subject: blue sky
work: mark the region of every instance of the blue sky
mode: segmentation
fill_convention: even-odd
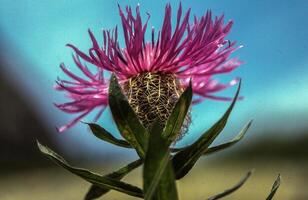
[[[233,136],[249,119],[254,118],[254,124],[249,138],[263,139],[260,132],[283,129],[287,132],[297,128],[305,128],[308,117],[308,38],[308,2],[304,0],[287,1],[267,0],[252,1],[238,0],[200,0],[198,1],[182,1],[184,9],[192,7],[192,13],[198,16],[202,16],[207,9],[211,9],[215,15],[225,14],[226,20],[231,19],[235,22],[234,26],[228,38],[245,46],[233,55],[245,61],[244,65],[229,75],[217,76],[219,80],[226,81],[236,76],[242,77],[243,81],[242,94],[246,99],[238,103],[232,115],[224,137],[220,137],[219,142]],[[146,12],[151,13],[151,18],[149,23],[158,29],[162,23],[165,4],[170,1],[114,1],[92,0],[57,1],[45,0],[40,1],[26,0],[20,1],[0,0],[0,29],[2,48],[1,56],[5,57],[10,63],[9,67],[1,69],[1,73],[5,73],[8,79],[26,96],[30,104],[37,107],[37,113],[59,142],[65,144],[63,148],[79,152],[87,149],[91,152],[98,152],[115,151],[111,146],[96,140],[87,130],[84,125],[80,125],[63,134],[56,133],[54,127],[68,121],[72,117],[55,109],[51,103],[65,100],[63,94],[53,91],[52,87],[57,76],[63,76],[58,66],[63,61],[74,70],[73,63],[71,59],[71,50],[64,46],[68,43],[72,43],[84,50],[91,46],[87,32],[90,27],[98,38],[102,28],[112,28],[116,25],[120,26],[120,19],[118,15],[117,2],[122,6],[129,5],[134,6],[140,3],[142,12],[146,18]],[[193,123],[190,132],[180,144],[186,144],[195,138],[221,115],[229,103],[206,101],[193,108]],[[107,109],[100,121],[102,125],[112,132],[117,132]],[[230,96],[235,92],[235,87],[223,93]],[[177,8],[178,2],[172,0],[173,12]],[[283,137],[278,132],[276,137]],[[77,144],[82,148],[74,148]]]

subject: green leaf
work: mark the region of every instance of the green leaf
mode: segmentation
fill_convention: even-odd
[[[141,159],[139,159],[127,165],[112,173],[108,174],[102,177],[112,178],[113,179],[120,180],[126,175],[133,170],[140,166],[143,162]],[[85,197],[85,200],[92,200],[98,198],[107,193],[111,190],[108,188],[99,187],[95,185],[92,185],[89,190]]]
[[[98,138],[105,141],[118,146],[126,148],[132,148],[130,144],[127,141],[115,138],[114,136],[102,127],[96,124],[92,123],[86,123],[90,128],[93,134]]]
[[[158,122],[155,122],[150,131],[150,136],[148,149],[146,154],[143,172],[144,184],[145,199],[148,200],[152,199],[159,200],[157,199],[166,200],[164,199],[172,200],[176,200],[178,199],[173,169],[169,158],[170,158],[169,146],[170,144],[168,140],[162,136],[163,126],[162,128]]]
[[[209,148],[204,151],[203,155],[207,155],[218,152],[225,149],[230,147],[234,145],[244,138],[244,137],[251,125],[252,124],[252,120],[250,120],[240,132],[239,134],[234,137],[231,141],[215,146]],[[178,152],[183,150],[188,147],[184,147],[182,148],[171,148],[170,151],[173,152]]]
[[[251,176],[252,172],[253,171],[249,171],[242,179],[242,180],[232,187],[228,189],[221,193],[215,195],[207,199],[210,200],[215,200],[220,199],[228,195],[229,195],[239,189],[248,179]]]
[[[123,94],[120,86],[115,75],[112,75],[110,82],[109,91],[109,105],[115,122],[121,134],[131,145],[131,146],[135,148],[139,156],[143,158],[145,155],[145,151],[147,146],[148,136],[147,130],[143,127],[135,113],[129,104],[124,94]]]
[[[186,89],[182,94],[177,102],[174,107],[166,123],[166,126],[162,135],[167,138],[171,144],[181,131],[182,126],[192,101],[192,90],[191,81],[189,85]]]
[[[266,199],[267,200],[272,200],[279,187],[281,182],[281,178],[280,174],[279,174],[272,187],[271,191],[269,195]]]
[[[185,176],[191,169],[197,161],[216,138],[218,136],[225,126],[227,122],[229,116],[234,106],[239,94],[241,83],[242,82],[240,82],[235,96],[231,104],[228,109],[219,121],[217,122],[207,131],[196,141],[191,145],[185,148],[181,151],[174,155],[173,159],[172,160],[176,177],[176,179],[179,179]]]
[[[143,191],[139,188],[121,181],[116,180],[108,177],[103,177],[97,174],[84,169],[72,167],[60,156],[47,147],[42,145],[38,142],[37,143],[40,151],[50,159],[57,164],[62,167],[66,169],[72,173],[82,178],[91,183],[103,188],[106,188],[118,191],[132,196],[139,197],[143,198]]]
[[[206,149],[203,155],[207,155],[218,152],[219,151],[223,150],[232,146],[239,142],[242,138],[243,139],[246,133],[250,127],[252,123],[252,119],[251,121],[249,121],[236,137],[234,137],[231,141]]]

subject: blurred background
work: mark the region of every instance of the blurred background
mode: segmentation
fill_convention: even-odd
[[[58,66],[62,61],[75,71],[71,57],[72,51],[64,45],[71,42],[86,52],[91,44],[87,32],[89,27],[99,39],[102,29],[109,29],[121,25],[117,7],[117,2],[123,7],[127,5],[134,7],[139,3],[145,20],[146,12],[152,13],[149,26],[161,27],[165,4],[169,2],[164,0],[157,1],[133,0],[128,1],[78,0],[53,1],[49,0],[24,0],[20,1],[0,0],[0,162],[0,200],[55,199],[82,199],[82,195],[87,191],[89,184],[61,169],[39,154],[36,145],[37,139],[63,155],[68,160],[76,165],[93,169],[99,172],[106,173],[136,158],[135,152],[114,147],[95,138],[82,123],[63,133],[57,133],[55,127],[67,123],[73,117],[58,110],[53,106],[53,102],[62,102],[66,100],[63,94],[53,90],[54,81],[58,76],[65,77]],[[226,20],[232,19],[235,23],[228,39],[235,40],[245,47],[234,53],[246,63],[231,74],[215,77],[222,81],[228,81],[235,77],[241,77],[243,81],[241,94],[246,98],[237,104],[223,133],[214,143],[218,144],[228,140],[235,136],[248,120],[254,119],[253,125],[244,140],[230,149],[201,160],[190,176],[179,182],[179,188],[182,199],[204,199],[235,184],[248,170],[255,169],[253,176],[242,189],[225,199],[265,199],[278,173],[283,177],[282,186],[279,190],[276,199],[285,200],[308,200],[308,193],[305,187],[308,177],[308,53],[308,23],[308,2],[304,0],[263,0],[255,1],[233,0],[211,0],[182,1],[184,9],[192,8],[192,13],[199,17],[209,9],[216,15],[225,14]],[[192,109],[192,124],[189,132],[176,146],[188,145],[221,116],[229,103],[206,100]],[[99,121],[101,125],[119,137],[108,108]],[[140,168],[125,179],[140,185]],[[130,199],[114,191],[106,195],[106,199]],[[236,88],[231,88],[221,94],[232,96]],[[178,6],[179,2],[172,0],[173,15]],[[84,121],[92,121],[94,116],[89,116]],[[119,41],[123,44],[123,38]]]

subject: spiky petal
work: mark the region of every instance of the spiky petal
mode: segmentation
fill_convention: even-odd
[[[96,117],[98,119],[106,107],[108,103],[108,82],[104,78],[103,73],[103,69],[97,67],[97,71],[94,75],[87,67],[87,66],[82,64],[78,56],[73,56],[74,61],[76,65],[83,73],[87,78],[87,79],[82,78],[76,75],[66,68],[65,64],[61,64],[60,67],[66,75],[70,77],[73,80],[71,81],[57,79],[55,89],[66,92],[71,101],[66,103],[60,104],[55,104],[59,109],[67,113],[78,113],[79,115],[72,121],[65,125],[56,129],[60,132],[64,131],[72,126],[82,119],[85,116],[96,108],[101,108]]]
[[[218,100],[228,100],[228,98],[215,96],[215,93],[235,84],[237,79],[232,80],[230,83],[222,84],[212,79],[213,75],[221,74],[230,72],[243,63],[235,58],[229,58],[231,53],[241,47],[235,47],[235,43],[225,39],[232,26],[232,20],[225,24],[223,23],[224,16],[216,17],[213,20],[211,11],[207,11],[205,15],[200,18],[194,17],[193,23],[190,23],[190,9],[183,14],[181,3],[177,12],[176,23],[174,30],[172,30],[171,19],[171,6],[167,3],[162,27],[156,37],[154,27],[151,31],[152,38],[150,42],[145,42],[145,34],[148,26],[149,14],[145,23],[143,23],[140,14],[139,6],[136,7],[136,15],[134,16],[131,7],[126,7],[126,15],[119,5],[119,13],[121,18],[123,31],[125,42],[125,48],[120,48],[118,41],[118,32],[117,27],[111,31],[103,29],[103,45],[99,46],[98,42],[91,31],[89,29],[89,34],[92,42],[92,46],[89,50],[88,54],[84,53],[73,45],[68,44],[75,52],[74,61],[79,68],[84,74],[87,80],[76,76],[61,65],[62,70],[74,80],[72,82],[59,80],[57,89],[66,91],[68,95],[73,101],[68,103],[56,105],[62,110],[69,113],[80,113],[80,116],[67,125],[58,130],[62,131],[74,124],[95,108],[100,107],[103,109],[108,105],[107,98],[107,91],[108,85],[103,76],[103,71],[108,71],[116,74],[123,83],[130,78],[134,77],[147,72],[165,74],[173,74],[178,80],[182,87],[187,87],[191,78],[193,83],[193,91],[196,96],[194,103],[201,102],[204,98],[208,98]],[[95,66],[97,73],[93,75],[88,68],[80,62],[79,57],[85,61]]]

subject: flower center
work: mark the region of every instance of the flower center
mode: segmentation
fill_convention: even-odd
[[[131,106],[133,108],[139,119],[146,128],[149,128],[154,121],[159,120],[164,126],[166,122],[172,111],[172,110],[180,96],[184,90],[181,87],[175,76],[172,74],[165,74],[146,72],[138,75],[129,79],[124,85],[124,90]],[[185,122],[182,128],[181,135],[188,131],[188,126],[190,122],[190,114],[188,114],[185,120]]]

